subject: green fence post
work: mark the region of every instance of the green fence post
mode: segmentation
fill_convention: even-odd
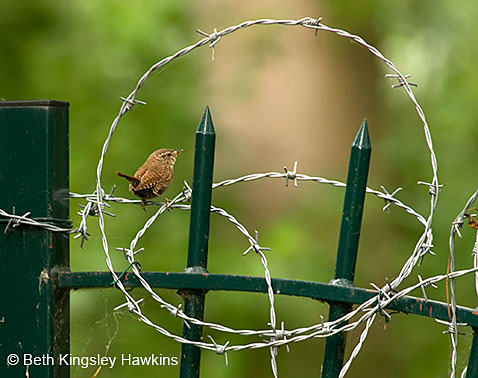
[[[478,376],[478,328],[472,327],[473,331],[473,339],[471,348],[470,353],[469,360],[467,368],[466,376],[467,378],[476,377]]]
[[[196,133],[196,138],[192,196],[191,201],[191,207],[189,241],[187,267],[186,272],[193,273],[206,273],[208,248],[210,217],[211,196],[212,191],[215,139],[215,133],[209,109],[207,106]],[[185,378],[199,377],[200,367],[200,348],[187,344],[182,344],[181,357],[180,377]],[[181,294],[185,303],[185,313],[189,316],[202,320],[204,311],[205,292],[196,290],[182,290]],[[183,328],[183,335],[187,340],[200,341],[202,334],[202,327],[191,324],[185,324]]]
[[[360,232],[369,166],[371,148],[367,124],[365,118],[352,145],[349,166],[340,233],[334,279],[331,283],[343,286],[354,286],[353,282],[354,278]],[[343,364],[346,338],[346,333],[340,333],[327,338],[322,369],[322,378],[338,377]],[[347,314],[352,308],[351,304],[336,302],[330,302],[329,321],[333,321]]]
[[[9,219],[0,216],[0,275],[2,279],[2,295],[0,299],[0,377],[30,376],[35,377],[69,377],[69,367],[58,363],[59,355],[69,353],[69,289],[53,287],[51,271],[53,267],[67,267],[69,263],[69,238],[67,234],[24,225],[13,226]],[[31,212],[30,218],[64,227],[69,227],[69,189],[68,102],[42,100],[19,102],[0,102],[0,179],[1,185],[0,208],[9,213],[20,215]]]

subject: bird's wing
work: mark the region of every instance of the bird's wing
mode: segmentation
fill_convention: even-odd
[[[162,179],[157,181],[154,186],[153,191],[154,195],[161,195],[169,186],[171,182],[173,176],[173,172],[172,170],[168,170],[168,171],[163,172],[163,176],[161,177]]]
[[[158,181],[161,181],[161,177],[156,171],[150,170],[145,170],[140,177],[137,173],[134,175],[140,179],[140,180],[139,184],[133,189],[137,191],[154,188]]]

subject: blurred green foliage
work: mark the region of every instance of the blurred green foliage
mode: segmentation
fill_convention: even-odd
[[[70,169],[71,191],[87,194],[95,189],[95,166],[108,129],[120,106],[120,96],[127,96],[141,76],[154,62],[197,40],[193,2],[159,1],[27,1],[3,0],[0,10],[0,99],[13,100],[46,98],[70,101]],[[337,2],[327,5],[324,22],[361,35],[395,62],[403,73],[414,73],[411,80],[420,83],[415,92],[427,115],[439,164],[439,178],[444,184],[435,221],[435,258],[429,258],[406,282],[414,282],[417,273],[426,276],[446,271],[449,225],[477,185],[478,113],[475,108],[478,98],[477,1],[375,1]],[[177,160],[176,179],[169,193],[180,191],[183,179],[191,180],[194,131],[208,100],[202,96],[201,77],[203,61],[188,56],[166,66],[147,83],[137,98],[148,102],[148,106],[138,106],[124,118],[114,137],[104,167],[103,184],[106,190],[118,183],[116,194],[128,197],[127,185],[114,176],[117,169],[132,173],[151,151],[159,147],[185,148],[188,152]],[[302,185],[291,196],[295,206],[286,208],[281,217],[269,219],[244,211],[242,205],[248,202],[247,190],[219,191],[213,199],[245,222],[249,230],[260,229],[260,244],[274,248],[268,262],[275,277],[328,281],[332,276],[343,192],[335,189]],[[406,95],[383,85],[384,68],[377,64],[372,67],[374,78],[370,95],[377,113],[371,115],[373,152],[370,187],[406,188],[398,197],[426,214],[428,203],[427,188],[416,185],[416,180],[428,180],[432,175],[420,123]],[[379,319],[358,359],[353,363],[350,376],[426,377],[445,376],[449,362],[449,339],[433,321],[397,314],[388,325]],[[123,310],[116,314],[111,310],[125,300],[113,289],[72,292],[72,351],[73,355],[124,354],[179,356],[181,347],[143,324]],[[382,202],[368,197],[357,274],[357,284],[368,288],[369,282],[384,285],[384,273],[392,278],[408,256],[421,230],[416,221],[395,208],[392,216],[381,213]],[[186,261],[189,213],[176,211],[161,217],[140,242],[149,249],[139,258],[146,270],[181,271]],[[206,302],[206,319],[240,328],[264,328],[268,318],[267,297],[259,294],[209,293]],[[245,258],[239,253],[247,247],[244,239],[225,221],[213,216],[209,263],[210,272],[263,275],[258,259],[251,254]],[[268,350],[229,353],[229,367],[225,368],[223,358],[203,351],[202,377],[271,376]],[[318,339],[292,346],[290,354],[281,349],[278,360],[280,376],[318,376],[324,341]],[[318,322],[328,307],[312,300],[277,297],[277,313],[289,329]],[[111,247],[127,245],[148,215],[129,206],[112,206],[116,218],[106,220]],[[74,239],[71,244],[71,270],[106,270],[96,220],[90,219],[91,238],[82,251]],[[178,366],[154,368],[122,367],[103,369],[97,377],[140,377],[177,376]],[[145,297],[144,311],[160,325],[180,335],[182,324],[166,313],[141,290],[134,289],[135,298]],[[457,268],[470,267],[473,232],[465,227],[462,240],[457,240]],[[475,308],[477,304],[472,276],[457,281],[458,302]],[[460,339],[460,367],[466,365],[470,331]],[[243,343],[254,340],[213,334],[217,342]],[[171,291],[157,290],[170,303],[181,304],[180,297]],[[72,369],[72,377],[92,377],[95,369]],[[114,264],[118,271],[126,266],[120,252],[112,251]],[[444,284],[428,296],[444,301]],[[73,200],[70,213],[75,225],[79,220],[76,204]],[[349,334],[349,349],[358,341],[358,330]],[[252,173],[253,167],[243,167],[243,173]],[[353,48],[339,43],[337,50]],[[248,85],[236,79],[239,89]],[[337,172],[337,179],[345,177],[345,172]],[[373,122],[381,127],[373,130]]]

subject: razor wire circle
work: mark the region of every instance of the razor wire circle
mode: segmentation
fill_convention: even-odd
[[[440,188],[437,171],[438,167],[430,130],[424,112],[410,87],[415,85],[407,81],[408,75],[403,75],[393,63],[376,48],[368,43],[361,37],[341,29],[330,27],[322,23],[321,18],[317,19],[307,17],[296,20],[261,19],[244,22],[210,34],[198,31],[206,37],[155,63],[141,76],[134,89],[127,97],[121,97],[122,103],[118,114],[114,119],[102,148],[96,171],[96,189],[93,194],[82,198],[89,198],[88,204],[83,211],[84,232],[86,233],[86,219],[95,204],[107,266],[118,289],[125,295],[126,303],[116,307],[115,310],[125,307],[145,323],[164,335],[182,343],[186,343],[224,355],[227,363],[227,351],[235,351],[268,347],[271,351],[271,364],[274,377],[278,376],[275,358],[279,346],[308,339],[312,337],[326,337],[358,327],[362,322],[366,322],[366,326],[350,358],[343,367],[340,376],[345,375],[352,361],[357,356],[378,311],[382,312],[388,303],[418,288],[423,288],[442,280],[456,277],[478,271],[477,267],[428,278],[423,281],[420,276],[418,283],[400,291],[396,290],[425,254],[430,253],[433,246],[432,222],[436,207]],[[161,213],[166,209],[165,204],[148,220],[132,241],[128,249],[123,248],[124,254],[134,274],[142,285],[157,302],[173,316],[181,318],[183,322],[199,325],[222,332],[228,332],[241,335],[269,337],[269,340],[242,345],[217,344],[211,337],[211,343],[199,341],[191,341],[174,334],[154,323],[142,313],[139,304],[143,299],[137,300],[127,291],[115,271],[110,257],[108,240],[105,230],[104,210],[108,201],[125,202],[136,202],[137,200],[123,201],[104,192],[101,181],[103,165],[112,137],[122,117],[136,105],[146,103],[136,99],[137,94],[153,72],[177,58],[185,55],[200,47],[207,45],[213,49],[222,38],[230,33],[256,25],[268,25],[301,26],[312,30],[328,32],[353,41],[365,48],[395,73],[385,76],[398,79],[398,84],[391,87],[402,87],[412,103],[421,122],[430,158],[432,177],[431,183],[417,182],[428,186],[430,197],[429,213],[426,218],[394,197],[400,188],[389,194],[382,186],[383,192],[367,188],[367,192],[385,200],[384,211],[391,204],[397,205],[416,217],[423,226],[424,230],[396,278],[381,288],[374,285],[378,292],[377,296],[362,303],[355,309],[336,321],[326,322],[292,330],[285,330],[282,322],[280,331],[276,329],[276,322],[273,298],[274,294],[268,275],[267,260],[259,244],[235,218],[224,210],[211,206],[211,211],[219,214],[231,220],[249,240],[250,246],[246,253],[252,249],[260,256],[266,273],[271,308],[269,330],[237,330],[218,324],[202,321],[188,316],[177,307],[163,300],[151,287],[135,263],[135,247],[138,240]],[[282,174],[270,172],[263,177],[280,177],[297,180],[308,180],[345,187],[341,182],[299,174],[295,171]],[[191,195],[191,189],[187,187],[170,202],[170,207],[188,210],[189,206],[179,202],[187,202]],[[236,180],[225,180],[212,187],[226,186],[239,181],[249,181],[255,179],[254,175],[248,175]],[[363,311],[366,311],[355,322],[337,326],[343,322],[348,321]],[[457,327],[456,318],[452,326]]]

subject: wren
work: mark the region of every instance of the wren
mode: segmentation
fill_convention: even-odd
[[[133,176],[117,172],[118,176],[123,177],[129,181],[129,190],[142,200],[141,206],[143,210],[146,210],[145,206],[147,200],[161,195],[171,184],[173,177],[173,170],[177,155],[185,151],[183,149],[176,150],[163,148],[155,151],[148,157],[146,161],[136,172]],[[169,200],[165,199],[168,205]]]

